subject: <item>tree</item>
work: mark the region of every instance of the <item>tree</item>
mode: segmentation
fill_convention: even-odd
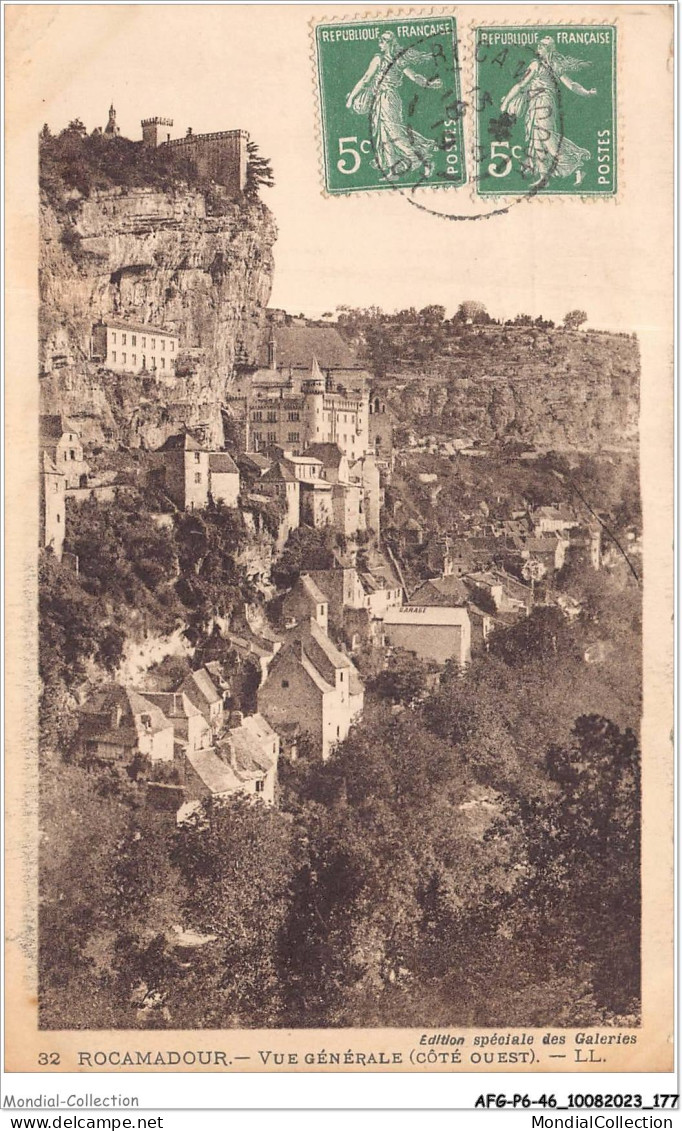
[[[481,302],[473,300],[464,300],[459,306],[455,318],[456,320],[467,323],[476,323],[485,322],[489,320],[486,308]]]
[[[204,993],[189,992],[177,982],[170,998],[172,1015],[186,1028],[197,1017],[201,1025],[221,1028],[238,1025],[240,1020],[265,1026],[277,1023],[281,992],[281,936],[288,913],[290,887],[301,857],[296,828],[277,811],[246,798],[237,796],[210,804],[193,826],[182,826],[172,856],[187,886],[184,914],[196,930],[217,937],[211,968],[204,972]]]
[[[587,320],[587,313],[582,310],[577,309],[570,311],[564,316],[563,321],[564,328],[568,330],[578,330]]]
[[[398,648],[390,658],[385,669],[380,671],[367,688],[381,697],[395,703],[400,703],[407,706],[422,698],[427,689],[429,670],[428,665],[413,653]]]
[[[524,931],[529,946],[544,951],[547,961],[559,964],[570,954],[589,968],[591,989],[597,1008],[607,1014],[629,1014],[638,1011],[640,963],[640,753],[634,733],[629,730],[622,731],[606,718],[592,715],[577,718],[569,743],[550,747],[546,757],[547,774],[558,790],[551,800],[531,799],[520,804],[519,813],[528,847],[530,870],[525,895],[538,919]]]
[[[247,158],[246,181],[244,192],[246,197],[250,199],[257,199],[260,186],[274,187],[274,175],[270,160],[260,155],[258,145],[250,140],[247,144]]]

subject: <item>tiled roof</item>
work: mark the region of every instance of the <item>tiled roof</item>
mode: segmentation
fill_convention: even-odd
[[[433,579],[423,582],[410,597],[410,603],[415,605],[453,607],[466,604],[469,596],[466,585],[458,578],[451,574],[445,577]]]
[[[275,731],[261,714],[257,714],[245,716],[242,723],[243,727],[249,730],[261,740],[269,743],[276,739],[277,735]]]
[[[143,696],[162,710],[167,719],[180,718],[201,717],[201,712],[191,701],[187,695],[182,692],[145,692]]]
[[[311,457],[321,461],[324,467],[334,468],[338,468],[344,456],[338,445],[334,443],[313,443],[305,449],[304,456]]]
[[[58,441],[64,433],[69,432],[79,434],[77,426],[67,417],[62,414],[54,414],[52,415],[41,415],[39,423],[40,439],[42,443],[53,441]]]
[[[290,469],[283,461],[276,461],[262,476],[262,482],[274,482],[278,481],[295,482],[297,481],[296,477]]]
[[[221,697],[219,693],[206,670],[203,668],[189,674],[180,686],[179,690],[187,693],[191,697],[197,690],[203,698],[210,704],[221,701]]]
[[[384,625],[418,625],[441,626],[455,626],[465,624],[468,618],[468,613],[466,609],[459,606],[454,607],[414,606],[407,606],[387,609],[384,619]]]
[[[161,451],[182,450],[199,451],[203,450],[198,442],[187,432],[183,432],[169,436],[161,447],[155,450]]]
[[[249,729],[243,726],[229,731],[228,736],[233,755],[233,766],[237,773],[267,773],[273,767],[273,759],[265,751],[261,740]]]
[[[92,695],[80,709],[85,716],[83,721],[85,729],[93,737],[99,735],[103,738],[107,734],[124,737],[127,732],[129,738],[136,740],[140,733],[157,733],[168,729],[172,725],[161,709],[148,698],[131,689],[112,684]],[[112,728],[111,723],[112,712],[118,708],[121,712],[121,721],[119,727]],[[139,721],[142,715],[149,716],[150,728],[142,727]]]
[[[303,668],[321,692],[330,692],[334,690],[333,685],[328,682],[320,673],[304,651],[300,657],[300,662]]]
[[[243,463],[257,470],[262,474],[268,470],[272,464],[272,460],[257,452],[240,452],[237,457],[237,464]]]
[[[276,360],[278,365],[297,368],[309,368],[313,354],[318,360],[323,369],[332,367],[347,368],[353,367],[355,360],[353,351],[335,327],[308,326],[280,324],[273,328],[273,335],[276,345]],[[267,344],[264,342],[259,358],[260,365],[267,366]]]
[[[178,334],[177,331],[172,330],[146,323],[108,318],[103,318],[103,324],[113,329],[119,329],[123,331],[138,332],[151,335],[156,334],[177,338]]]
[[[216,473],[230,473],[239,474],[239,470],[235,462],[229,453],[225,452],[213,452],[209,454],[209,471]]]
[[[231,766],[217,755],[213,748],[201,750],[187,750],[185,755],[188,761],[201,780],[213,795],[240,791],[242,783]]]
[[[309,574],[302,574],[299,578],[297,584],[306,591],[313,601],[317,603],[327,603],[327,598],[322,592]]]

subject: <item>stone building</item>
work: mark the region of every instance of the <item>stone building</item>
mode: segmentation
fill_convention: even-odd
[[[367,393],[362,391],[334,390],[328,383],[317,361],[314,357],[307,376],[275,370],[258,371],[250,378],[248,394],[245,401],[247,416],[247,447],[255,452],[277,444],[298,455],[312,444],[336,444],[349,461],[354,461],[364,456],[369,448],[368,420],[369,410]]]
[[[272,662],[266,679],[258,691],[258,710],[278,733],[290,734],[294,728],[300,733],[308,733],[324,760],[329,757],[333,745],[346,737],[352,723],[363,710],[364,689],[357,670],[350,659],[338,650],[326,634],[313,619],[296,626],[288,635],[287,640]]]
[[[240,476],[238,467],[228,452],[210,452],[208,461],[209,469],[209,494],[215,503],[221,503],[228,507],[236,507],[240,491]]]
[[[73,422],[61,414],[54,415],[41,415],[39,441],[41,451],[48,455],[57,472],[65,476],[66,488],[76,488],[87,482],[89,467],[85,460],[79,431]]]
[[[93,326],[91,350],[93,360],[99,361],[114,372],[136,374],[149,373],[170,377],[174,376],[180,340],[175,332],[162,327],[126,320],[108,318]]]
[[[130,763],[136,755],[154,763],[163,762],[172,763],[174,756],[174,726],[158,706],[147,697],[117,684],[111,684],[105,689],[95,692],[81,708],[77,742],[82,756],[102,761]]]
[[[471,660],[471,624],[467,609],[459,607],[411,606],[388,608],[383,617],[384,631],[387,642],[396,647],[415,652],[421,658],[443,664],[452,657],[461,668]]]
[[[185,137],[172,139],[170,133],[174,120],[164,117],[152,117],[141,120],[143,143],[148,148],[166,148],[182,161],[186,162],[195,176],[202,181],[215,182],[224,186],[235,196],[243,192],[246,187],[249,133],[240,129],[199,134],[188,128]]]
[[[62,559],[65,534],[65,502],[66,476],[57,470],[53,458],[44,450],[41,454],[39,477],[40,503],[40,545],[52,551],[58,560]]]
[[[328,633],[328,600],[308,573],[300,575],[292,588],[285,596],[282,606],[282,613],[286,626],[290,628],[309,619],[314,619],[323,632]]]
[[[369,404],[368,435],[370,448],[374,453],[377,463],[384,471],[389,472],[393,469],[394,459],[393,432],[393,418],[385,399],[377,390],[370,391]]]
[[[144,690],[139,693],[146,699],[160,709],[173,726],[175,741],[188,749],[196,750],[209,747],[212,743],[211,729],[202,713],[183,692],[152,692]]]
[[[146,454],[148,471],[147,484],[162,489],[180,510],[204,509],[212,500],[230,507],[236,507],[240,490],[240,479],[238,467],[227,452],[213,452],[204,447],[187,431],[169,436],[159,449]]]

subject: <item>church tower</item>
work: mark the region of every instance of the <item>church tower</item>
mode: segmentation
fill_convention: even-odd
[[[112,102],[109,111],[109,116],[107,124],[104,131],[104,137],[111,138],[120,136],[120,129],[116,122],[116,112]]]

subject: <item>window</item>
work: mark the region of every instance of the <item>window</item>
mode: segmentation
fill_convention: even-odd
[[[115,344],[117,339],[116,332],[112,332],[111,339],[112,337],[112,343],[114,343]]]
[[[171,340],[170,344],[170,348],[171,352],[174,352],[175,344],[173,340]]]
[[[125,345],[126,345],[127,341],[127,336],[124,332],[122,335],[122,344]]]
[[[127,361],[127,357],[126,353],[123,353],[122,356],[122,363],[125,365]]]
[[[282,688],[289,688],[289,681],[285,679],[284,678],[281,682]]]
[[[343,672],[339,672],[340,682],[343,682],[344,675]]]
[[[131,338],[131,344],[132,346],[136,346],[136,335],[132,335]]]
[[[299,432],[289,432],[287,438],[289,442],[299,442]]]
[[[161,350],[164,351],[165,351],[166,342],[165,339],[161,339]]]
[[[161,369],[165,369],[165,358],[161,358],[160,361],[160,363]]]
[[[255,783],[255,793],[264,793],[265,783],[264,779],[257,779]]]
[[[141,346],[142,348],[146,348],[146,337],[142,337],[141,340]]]
[[[319,606],[318,615],[323,615],[324,613],[324,605],[321,605]]]
[[[337,738],[340,738],[340,726],[337,726]]]
[[[137,363],[137,358],[136,354],[133,354],[132,357],[132,364],[134,367]]]
[[[154,349],[156,348],[156,340],[157,339],[153,338],[151,340],[151,348]]]
[[[194,462],[200,462],[201,454],[200,452],[193,452]]]
[[[56,521],[57,523],[61,523],[61,516],[58,512],[56,516]]]
[[[71,460],[75,460],[75,458],[76,454],[74,449],[70,449],[69,453],[69,457]]]
[[[194,476],[194,480],[195,484],[201,484],[202,480],[202,476],[201,472],[196,472]]]
[[[297,411],[292,411],[288,413],[288,420],[291,421],[298,422],[300,419],[300,413]]]
[[[261,422],[262,420],[262,412],[260,411],[254,411],[252,414],[252,420],[255,422]]]
[[[267,422],[277,422],[278,417],[276,411],[268,411],[267,416]]]
[[[117,358],[117,356],[116,351],[113,351],[112,354],[112,358],[113,362],[116,362]]]
[[[267,441],[272,443],[276,442],[277,438],[277,433],[275,432],[268,432],[267,435]]]

